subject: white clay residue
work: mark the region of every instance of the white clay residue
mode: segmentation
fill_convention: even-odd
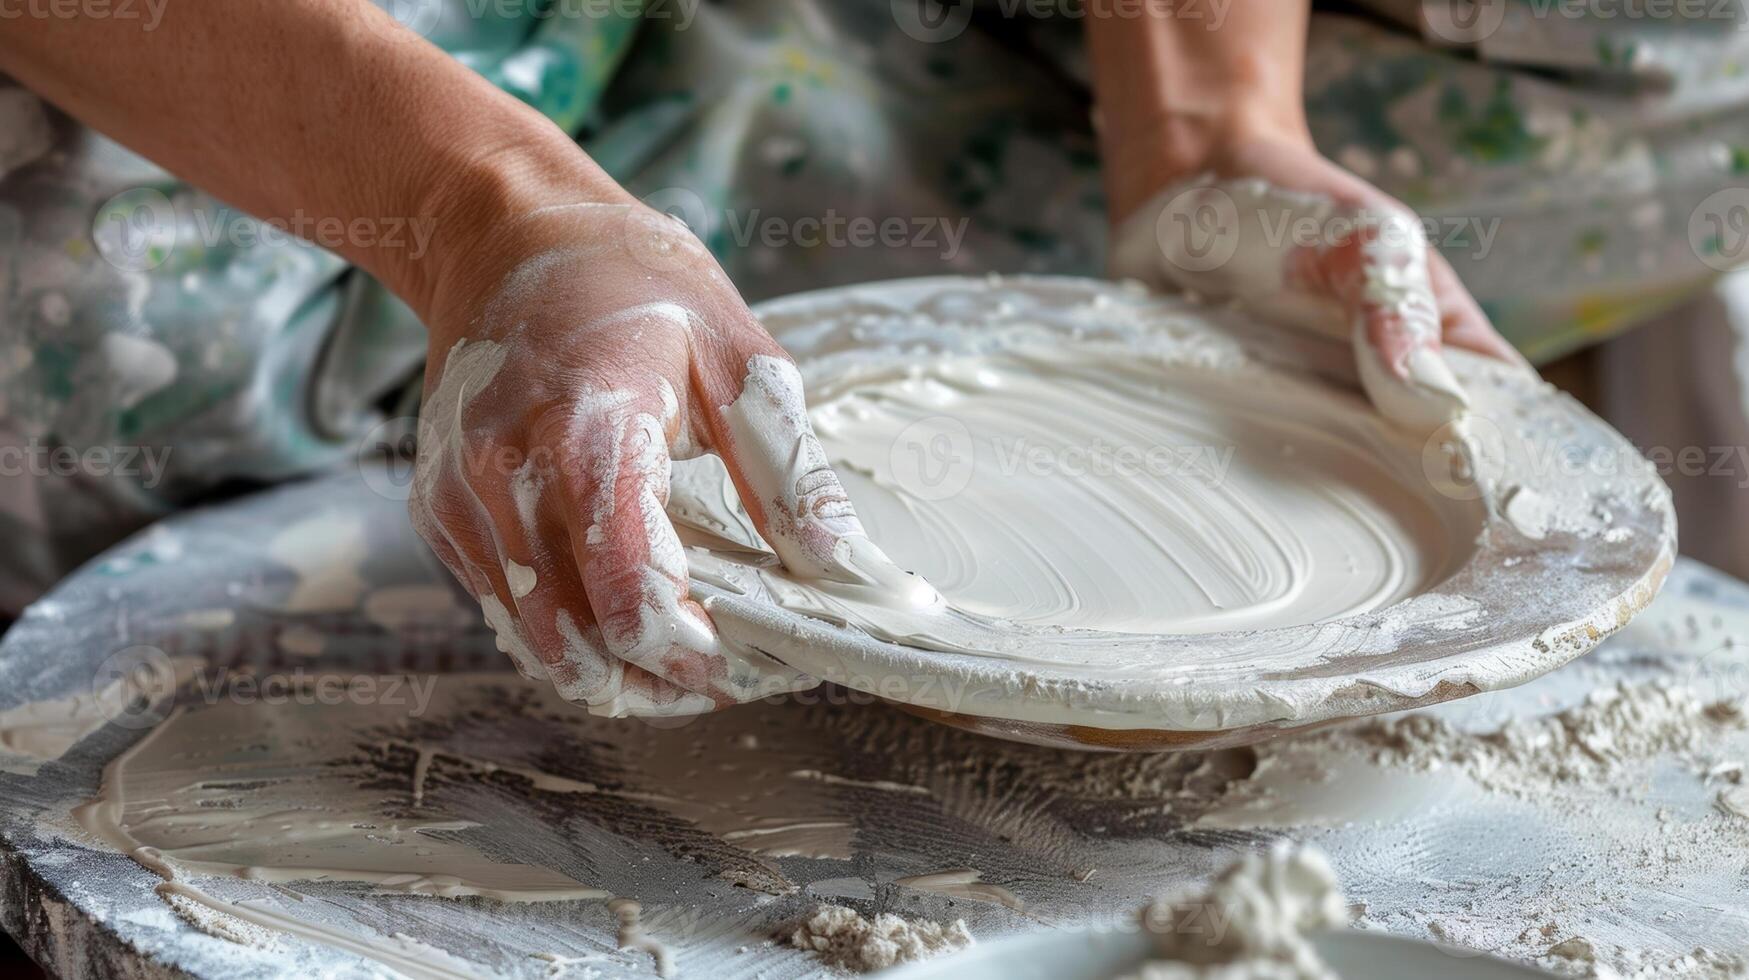
[[[556,870],[491,859],[466,842],[476,823],[447,811],[432,787],[434,766],[472,778],[511,773],[537,793],[606,796],[670,813],[749,855],[848,860],[852,853],[852,824],[834,802],[842,789],[916,792],[916,788],[831,779],[774,765],[757,738],[715,740],[701,746],[685,729],[640,731],[637,739],[619,737],[627,768],[644,776],[640,784],[607,789],[540,770],[462,755],[394,733],[407,720],[446,725],[502,695],[508,674],[431,677],[359,677],[345,690],[304,691],[273,702],[226,701],[176,712],[107,767],[100,797],[78,810],[78,821],[88,832],[170,879],[192,872],[274,881],[328,880],[368,882],[381,889],[444,897],[479,895],[520,902],[608,896]],[[575,711],[552,692],[539,689],[539,711],[562,717]],[[80,721],[86,713],[58,703],[38,706],[36,714]],[[384,784],[384,768],[404,768],[404,778]]]
[[[297,624],[279,631],[276,641],[277,648],[289,656],[304,658],[311,658],[319,656],[326,650],[327,638],[322,632],[306,624]]]
[[[1143,927],[1153,936],[1157,961],[1148,963],[1132,980],[1336,980],[1309,942],[1309,933],[1347,926],[1349,913],[1329,863],[1320,852],[1283,843],[1264,854],[1249,854],[1222,874],[1205,890],[1189,891],[1159,899],[1142,914]]]
[[[534,591],[538,581],[537,575],[532,568],[520,564],[512,560],[507,560],[505,564],[505,575],[513,598],[520,599],[525,598]]]
[[[291,591],[280,605],[287,612],[326,612],[355,608],[366,587],[360,568],[366,556],[363,521],[355,515],[325,511],[284,529],[268,543],[267,556],[289,568],[295,575]]]
[[[168,696],[203,662],[196,658],[175,658],[157,662],[141,662],[145,671],[126,671],[84,692],[57,699],[34,701],[0,711],[0,771],[33,773],[43,762],[60,758],[78,742],[119,717],[139,718],[128,713],[147,707],[139,701],[143,698],[158,699]]]
[[[274,705],[224,702],[196,711],[179,710],[108,766],[100,797],[77,811],[79,822],[91,834],[174,881],[184,872],[239,876],[263,881],[338,880],[367,882],[386,890],[443,896],[486,895],[502,900],[525,901],[606,897],[604,893],[552,869],[494,861],[462,841],[473,824],[426,807],[417,750],[410,755],[407,786],[390,790],[374,782],[381,770],[359,757],[360,731],[392,720],[393,710],[364,698],[340,699],[340,704],[295,698]],[[403,698],[416,694],[417,687],[401,687]]]
[[[179,624],[191,630],[199,632],[215,632],[227,629],[234,625],[236,621],[235,611],[227,608],[214,608],[212,609],[194,610],[181,614],[178,619]]]
[[[648,953],[653,959],[658,976],[665,978],[673,976],[673,965],[671,956],[666,946],[647,935],[642,927],[642,904],[628,899],[615,899],[607,904],[618,920],[618,947],[623,950],[633,950]]]
[[[931,922],[912,922],[891,913],[880,913],[872,919],[865,918],[853,909],[835,904],[818,907],[790,936],[791,946],[814,953],[829,966],[856,972],[871,972],[952,952],[973,945],[973,938],[961,920],[948,925]]]
[[[1318,424],[1328,406],[1302,405],[1261,392],[1244,393],[1151,364],[1133,365],[1116,351],[1022,355],[934,367],[915,376],[858,388],[815,409],[820,432],[874,536],[948,595],[956,607],[979,616],[1021,623],[1139,633],[1195,633],[1314,623],[1370,611],[1423,590],[1446,575],[1468,552],[1466,515],[1419,489],[1382,458],[1395,446],[1357,444]],[[905,430],[945,414],[965,428],[970,457],[926,458],[938,447],[908,443]],[[926,482],[932,465],[943,479],[964,479],[964,489],[944,497]]]
[[[904,887],[967,900],[1002,905],[1016,911],[1024,911],[1024,903],[1008,889],[982,881],[980,871],[973,869],[955,869],[946,871],[905,877],[896,880],[895,884]]]
[[[1502,514],[1520,533],[1533,540],[1541,540],[1549,533],[1554,517],[1552,503],[1536,491],[1523,487],[1512,487],[1503,497]]]
[[[363,608],[365,617],[388,631],[396,632],[419,628],[433,629],[446,628],[472,619],[457,603],[454,591],[445,585],[406,585],[375,589],[364,599]]]

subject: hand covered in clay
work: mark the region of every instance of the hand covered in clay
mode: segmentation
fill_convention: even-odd
[[[1261,138],[1223,149],[1196,176],[1171,183],[1122,221],[1113,240],[1111,273],[1213,299],[1234,301],[1264,317],[1289,324],[1351,335],[1363,384],[1372,400],[1387,417],[1418,432],[1430,432],[1461,414],[1467,405],[1464,392],[1442,356],[1442,344],[1451,344],[1529,368],[1520,355],[1496,332],[1443,256],[1429,249],[1421,222],[1407,207],[1319,155],[1308,141]]]
[[[418,531],[479,601],[503,648],[525,676],[550,679],[562,696],[608,716],[699,713],[816,683],[753,651],[732,649],[689,593],[687,557],[666,512],[671,461],[714,451],[721,456],[749,515],[790,573],[838,582],[916,589],[921,581],[896,569],[866,535],[811,429],[795,364],[758,323],[708,252],[680,222],[629,200],[544,209],[511,224],[478,254],[510,257],[495,271],[470,276],[482,285],[448,287],[434,308],[412,511]]]

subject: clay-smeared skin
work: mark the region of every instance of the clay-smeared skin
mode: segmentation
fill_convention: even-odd
[[[1439,312],[1431,289],[1407,288],[1393,303],[1377,295],[1372,285],[1382,278],[1426,279],[1425,269],[1417,270],[1413,266],[1426,263],[1426,247],[1392,247],[1380,221],[1371,221],[1325,247],[1303,247],[1288,255],[1287,285],[1292,288],[1331,297],[1364,321],[1364,336],[1394,377],[1408,381],[1410,355],[1417,349],[1438,353],[1442,347]]]
[[[836,556],[845,538],[863,535],[861,526],[809,428],[798,375],[700,243],[677,221],[637,205],[582,205],[536,211],[510,236],[523,256],[463,323],[435,326],[412,512],[421,535],[484,605],[501,642],[525,674],[544,673],[564,696],[601,713],[691,713],[723,707],[806,683],[791,672],[723,648],[704,609],[689,596],[685,556],[666,514],[671,460],[720,453],[762,535],[802,574],[832,576],[846,571]],[[748,445],[727,410],[738,403],[743,423],[771,436]]]
[[[1190,289],[1210,297],[1237,300],[1259,312],[1298,326],[1333,320],[1336,329],[1355,325],[1356,354],[1369,393],[1385,414],[1412,429],[1433,429],[1461,411],[1463,400],[1439,354],[1446,342],[1528,368],[1520,355],[1497,334],[1444,257],[1429,248],[1412,211],[1296,141],[1260,140],[1233,149],[1208,162],[1208,171],[1164,189],[1122,221],[1113,244],[1112,272],[1169,288]],[[1222,230],[1239,238],[1235,259],[1212,271],[1176,266],[1157,239],[1155,221],[1162,210],[1196,191],[1236,193],[1242,228]],[[1272,222],[1312,218],[1319,230],[1317,243],[1308,245],[1285,233],[1285,222],[1268,234],[1248,225],[1247,209],[1260,204],[1236,188],[1246,182],[1264,189]]]

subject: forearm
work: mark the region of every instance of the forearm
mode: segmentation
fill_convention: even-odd
[[[1151,13],[1138,17],[1090,15],[1087,19],[1110,211],[1116,219],[1128,215],[1161,188],[1208,167],[1223,145],[1258,137],[1308,141],[1303,104],[1303,79],[1309,0],[1235,0],[1222,20],[1182,16],[1181,6],[1147,6]],[[1094,11],[1110,0],[1093,0]]]
[[[506,213],[550,203],[616,199],[618,188],[556,126],[412,33],[402,30],[366,0],[175,0],[151,31],[136,20],[80,18],[17,18],[0,33],[0,67],[64,110],[217,197],[261,218],[285,220],[295,230],[321,221],[381,229],[391,222],[428,221],[432,238],[421,251],[409,236],[343,235],[325,244],[374,274],[422,313],[466,247]]]

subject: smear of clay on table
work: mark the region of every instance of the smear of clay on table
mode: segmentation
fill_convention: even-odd
[[[894,883],[900,886],[968,900],[1002,905],[1017,911],[1024,911],[1024,903],[1008,889],[981,880],[982,873],[975,869],[953,869],[945,871],[899,878]]]
[[[456,835],[477,825],[412,803],[420,791],[413,778],[400,791],[386,790],[369,779],[380,771],[360,758],[360,734],[383,722],[386,711],[374,703],[323,704],[313,700],[266,704],[224,702],[199,710],[180,709],[108,766],[100,797],[77,812],[86,831],[174,880],[180,871],[236,876],[265,881],[338,880],[368,882],[382,889],[445,896],[482,894],[508,902],[607,897],[605,893],[554,870],[491,860]]]
[[[215,935],[275,929],[377,960],[408,975],[451,977],[477,972],[471,964],[445,957],[421,957],[411,941],[315,922],[267,898],[232,901],[202,886],[202,874],[270,882],[355,881],[388,891],[438,897],[480,896],[522,902],[609,898],[609,893],[558,869],[494,858],[508,840],[504,830],[459,816],[442,786],[489,784],[522,788],[500,791],[599,798],[666,812],[748,855],[848,859],[852,852],[852,825],[839,798],[865,792],[916,794],[919,787],[835,777],[772,760],[790,758],[791,735],[772,733],[769,750],[758,733],[770,731],[768,715],[701,739],[692,731],[645,728],[611,736],[616,769],[639,774],[636,782],[608,787],[496,758],[474,758],[429,740],[483,711],[598,726],[615,724],[583,715],[545,688],[530,689],[511,674],[356,677],[347,692],[370,690],[375,696],[296,696],[274,702],[232,700],[178,709],[106,768],[99,796],[73,813],[83,831],[165,878],[158,894]],[[669,963],[665,946],[642,930],[635,901],[616,903],[624,945]],[[724,875],[774,892],[794,888],[773,868],[763,883],[726,867]]]
[[[319,513],[282,530],[268,543],[268,556],[291,569],[295,576],[292,589],[280,606],[287,612],[323,612],[354,608],[367,587],[360,570],[366,556],[364,524],[359,516],[335,512]]]
[[[386,630],[394,632],[420,627],[446,629],[472,621],[472,614],[465,612],[456,600],[456,593],[446,585],[407,585],[381,588],[370,592],[364,599],[363,610],[366,617]]]
[[[62,698],[31,702],[0,711],[0,752],[12,759],[0,758],[0,771],[34,772],[42,762],[58,759],[77,743],[111,721],[127,715],[141,696],[167,696],[204,662],[196,658],[172,658],[160,664],[142,664],[149,667],[166,669],[163,676],[126,672],[93,689]]]
[[[817,774],[770,765],[754,738],[698,741],[685,731],[648,730],[617,749],[643,782],[610,788],[496,760],[475,759],[395,733],[410,721],[406,710],[361,697],[290,697],[278,703],[234,701],[179,710],[107,767],[100,797],[77,812],[87,831],[171,878],[184,871],[275,881],[352,880],[390,890],[444,896],[477,894],[515,901],[608,897],[604,892],[551,869],[490,860],[465,841],[476,824],[444,812],[428,788],[435,760],[462,772],[514,774],[539,792],[609,796],[667,811],[752,854],[849,859],[853,825],[828,804],[837,787]],[[509,675],[448,675],[422,678],[356,678],[378,692],[403,691],[421,711],[412,718],[428,724],[453,719],[488,702]],[[382,786],[384,753],[400,753],[407,758],[404,786]],[[559,716],[576,711],[550,692],[539,691],[543,710]]]

